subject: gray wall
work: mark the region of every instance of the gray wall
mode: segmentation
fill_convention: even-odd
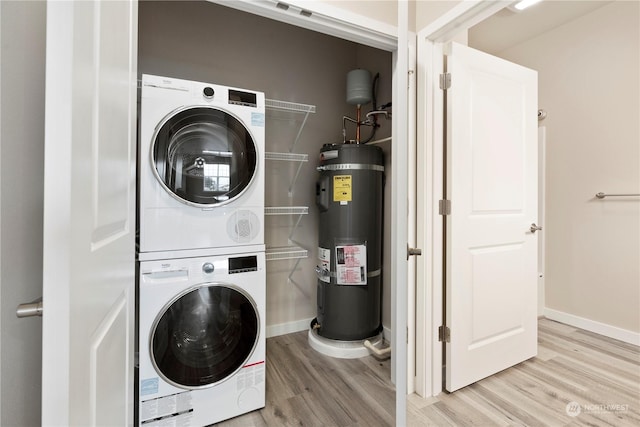
[[[40,424],[41,410],[41,342],[42,326],[40,318],[16,319],[15,308],[20,303],[30,301],[42,295],[42,222],[43,200],[44,96],[46,3],[40,2],[1,1],[0,6],[0,38],[2,42],[0,54],[1,73],[0,96],[0,257],[0,319],[1,332],[0,369],[0,426],[34,426]]]
[[[267,161],[266,180],[266,204],[270,206],[309,206],[309,215],[304,217],[293,238],[309,250],[309,258],[301,261],[290,283],[287,278],[296,261],[273,261],[267,265],[267,326],[292,324],[315,317],[316,279],[317,218],[315,206],[315,186],[318,152],[324,143],[341,141],[342,115],[355,116],[355,108],[345,103],[346,75],[348,71],[360,67],[381,75],[378,96],[379,104],[391,101],[391,53],[382,51],[206,2],[141,2],[139,9],[139,72],[221,84],[262,91],[270,98],[316,105],[318,111],[310,117],[294,152],[309,154],[309,162],[305,164],[295,185],[293,197],[288,198],[287,191],[297,165]],[[267,151],[288,151],[294,139],[302,117],[286,113],[267,112],[266,141]],[[295,218],[285,217],[267,217],[265,238],[269,246],[284,246]],[[390,302],[389,281],[385,280],[383,323],[390,326]],[[376,139],[391,135],[391,122],[383,121]],[[368,135],[369,129],[363,129],[363,135]],[[353,127],[348,134],[353,138]],[[392,187],[387,181],[387,192]]]

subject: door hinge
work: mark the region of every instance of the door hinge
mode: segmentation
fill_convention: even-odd
[[[440,89],[445,90],[450,89],[451,85],[451,74],[449,73],[443,73],[439,75],[439,85]]]
[[[451,202],[450,200],[442,199],[444,200],[439,200],[439,214],[442,215],[450,215],[451,213]]]
[[[446,326],[439,326],[438,331],[438,340],[441,342],[450,342],[450,328]]]

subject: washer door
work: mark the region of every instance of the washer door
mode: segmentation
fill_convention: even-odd
[[[191,205],[209,207],[227,203],[238,197],[247,189],[256,173],[257,163],[256,144],[248,130],[236,117],[220,109],[203,106],[178,109],[170,114],[159,127],[153,139],[151,154],[154,173],[166,190],[181,202]]]
[[[209,387],[227,379],[245,365],[257,345],[259,333],[259,315],[254,301],[240,289],[230,285],[215,283],[209,283],[188,290],[169,303],[158,316],[150,334],[150,349],[151,359],[156,370],[163,379],[175,386],[187,389],[195,389]]]

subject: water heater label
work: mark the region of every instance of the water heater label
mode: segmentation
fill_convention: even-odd
[[[333,202],[348,202],[352,201],[352,175],[335,175],[333,178]]]
[[[318,247],[318,265],[319,269],[318,274],[318,279],[326,283],[330,283],[330,270],[331,272],[330,255],[331,251],[329,249]]]
[[[366,245],[345,245],[343,246],[336,246],[336,283],[339,285],[367,285],[366,253]]]

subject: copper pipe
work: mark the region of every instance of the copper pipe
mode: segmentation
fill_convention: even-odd
[[[361,112],[361,105],[359,104],[357,105],[356,114],[356,144],[360,144],[360,132]]]

